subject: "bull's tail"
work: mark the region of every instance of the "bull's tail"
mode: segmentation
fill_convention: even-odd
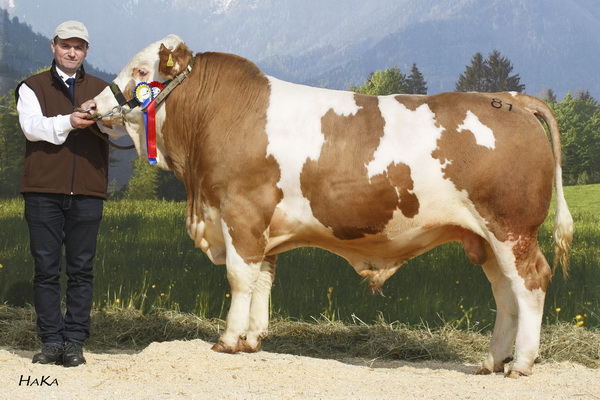
[[[557,121],[551,109],[542,101],[536,98],[530,96],[518,94],[516,97],[521,105],[537,116],[543,118],[547,125],[550,132],[555,163],[555,174],[556,208],[554,230],[555,252],[553,270],[555,271],[559,263],[561,264],[564,278],[568,277],[568,258],[569,248],[573,238],[573,220],[569,210],[564,196],[562,178],[562,156],[560,134]]]

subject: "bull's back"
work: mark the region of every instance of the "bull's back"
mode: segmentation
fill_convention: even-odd
[[[277,112],[271,112],[267,126],[270,147],[268,152],[278,160],[281,170],[280,186],[284,194],[280,209],[294,221],[316,222],[329,229],[339,240],[352,240],[385,233],[391,229],[413,228],[434,223],[472,227],[489,221],[505,225],[517,222],[524,227],[538,226],[546,216],[552,183],[552,156],[549,144],[539,123],[531,113],[512,103],[510,94],[447,93],[433,96],[367,96],[350,93],[309,88],[277,81],[271,87],[271,104],[277,104]]]

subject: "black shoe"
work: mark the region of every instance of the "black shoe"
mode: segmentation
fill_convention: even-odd
[[[80,365],[86,363],[86,361],[83,355],[83,349],[82,345],[70,341],[66,341],[65,346],[63,358],[63,366],[68,367],[75,367]]]
[[[49,364],[55,364],[60,365],[63,361],[63,357],[64,349],[63,344],[49,343],[42,345],[42,349],[40,353],[35,354],[32,360],[32,363]]]

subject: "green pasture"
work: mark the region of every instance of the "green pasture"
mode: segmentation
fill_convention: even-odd
[[[480,267],[470,264],[459,244],[451,242],[407,263],[384,285],[384,295],[373,294],[344,259],[320,249],[309,248],[299,249],[280,255],[271,303],[273,315],[302,320],[321,319],[372,322],[380,319],[433,326],[453,324],[457,327],[483,329],[494,326],[495,306],[489,284]],[[110,201],[106,203],[95,265],[95,308],[132,307],[145,313],[157,308],[188,312],[209,318],[225,318],[229,305],[230,297],[224,266],[214,266],[199,249],[195,249],[185,230],[185,203],[157,201]],[[575,236],[570,259],[570,278],[565,282],[559,272],[549,286],[546,302],[545,322],[551,324],[559,321],[586,326],[600,327],[600,185],[565,187],[566,196],[575,221]],[[0,303],[20,305],[30,302],[33,267],[28,248],[28,237],[21,199],[0,201]],[[552,222],[554,208],[539,232],[542,249],[551,262],[553,257]]]

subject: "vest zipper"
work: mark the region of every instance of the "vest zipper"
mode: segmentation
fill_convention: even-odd
[[[73,138],[73,155],[72,170],[71,183],[70,194],[74,196],[74,183],[75,179],[76,163],[77,138],[77,133],[79,132],[71,132],[74,133]],[[75,100],[75,96],[71,97],[70,94],[67,89],[67,93],[70,98],[74,109],[76,101]],[[75,82],[72,84],[75,85]]]
[[[73,142],[73,155],[72,170],[71,183],[71,187],[70,194],[74,196],[74,185],[76,166],[76,157],[77,139],[76,135],[74,135]]]

